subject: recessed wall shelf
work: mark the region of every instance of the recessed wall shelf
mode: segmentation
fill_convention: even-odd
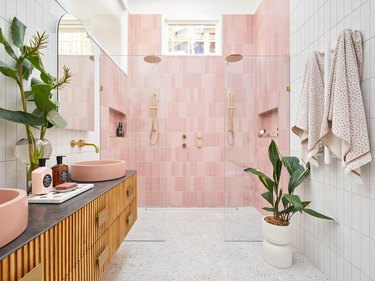
[[[279,136],[278,128],[274,131],[268,131],[264,129],[259,130],[258,135],[259,138],[275,138]]]
[[[126,138],[127,134],[127,118],[125,113],[111,107],[109,107],[109,133],[110,137],[122,138]],[[117,136],[116,134],[116,130],[119,123],[121,123],[123,124],[124,136]]]
[[[278,107],[274,107],[258,114],[258,125],[260,129],[259,129],[257,134],[258,138],[277,138],[279,135],[279,131],[278,126],[279,128],[278,117]]]

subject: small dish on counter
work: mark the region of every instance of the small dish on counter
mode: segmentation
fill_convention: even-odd
[[[65,182],[67,183],[63,183],[55,187],[54,191],[57,192],[61,193],[73,191],[73,190],[77,189],[78,186],[77,183]]]

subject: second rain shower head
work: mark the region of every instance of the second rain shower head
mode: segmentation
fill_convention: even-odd
[[[237,53],[233,53],[229,55],[228,54],[225,58],[225,61],[227,64],[237,62],[242,60],[243,58],[243,56],[241,54]]]
[[[153,55],[148,55],[144,57],[144,61],[148,63],[157,64],[161,62],[161,58],[159,56]]]

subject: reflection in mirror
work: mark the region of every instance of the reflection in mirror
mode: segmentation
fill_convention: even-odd
[[[59,110],[60,114],[64,117],[67,122],[67,128],[70,129],[90,131],[94,131],[94,111],[95,89],[95,69],[93,44],[84,27],[80,21],[70,14],[66,14],[60,19],[58,31],[58,75],[63,74],[62,69],[64,65],[68,65],[73,75],[71,82],[65,87],[58,91]]]

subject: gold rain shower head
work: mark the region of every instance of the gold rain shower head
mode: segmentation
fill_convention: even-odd
[[[144,61],[148,63],[157,64],[161,62],[161,58],[159,56],[153,55],[148,55],[144,57]]]
[[[226,56],[225,59],[226,64],[237,62],[242,60],[243,56],[241,54],[237,53],[233,53],[231,54]]]

